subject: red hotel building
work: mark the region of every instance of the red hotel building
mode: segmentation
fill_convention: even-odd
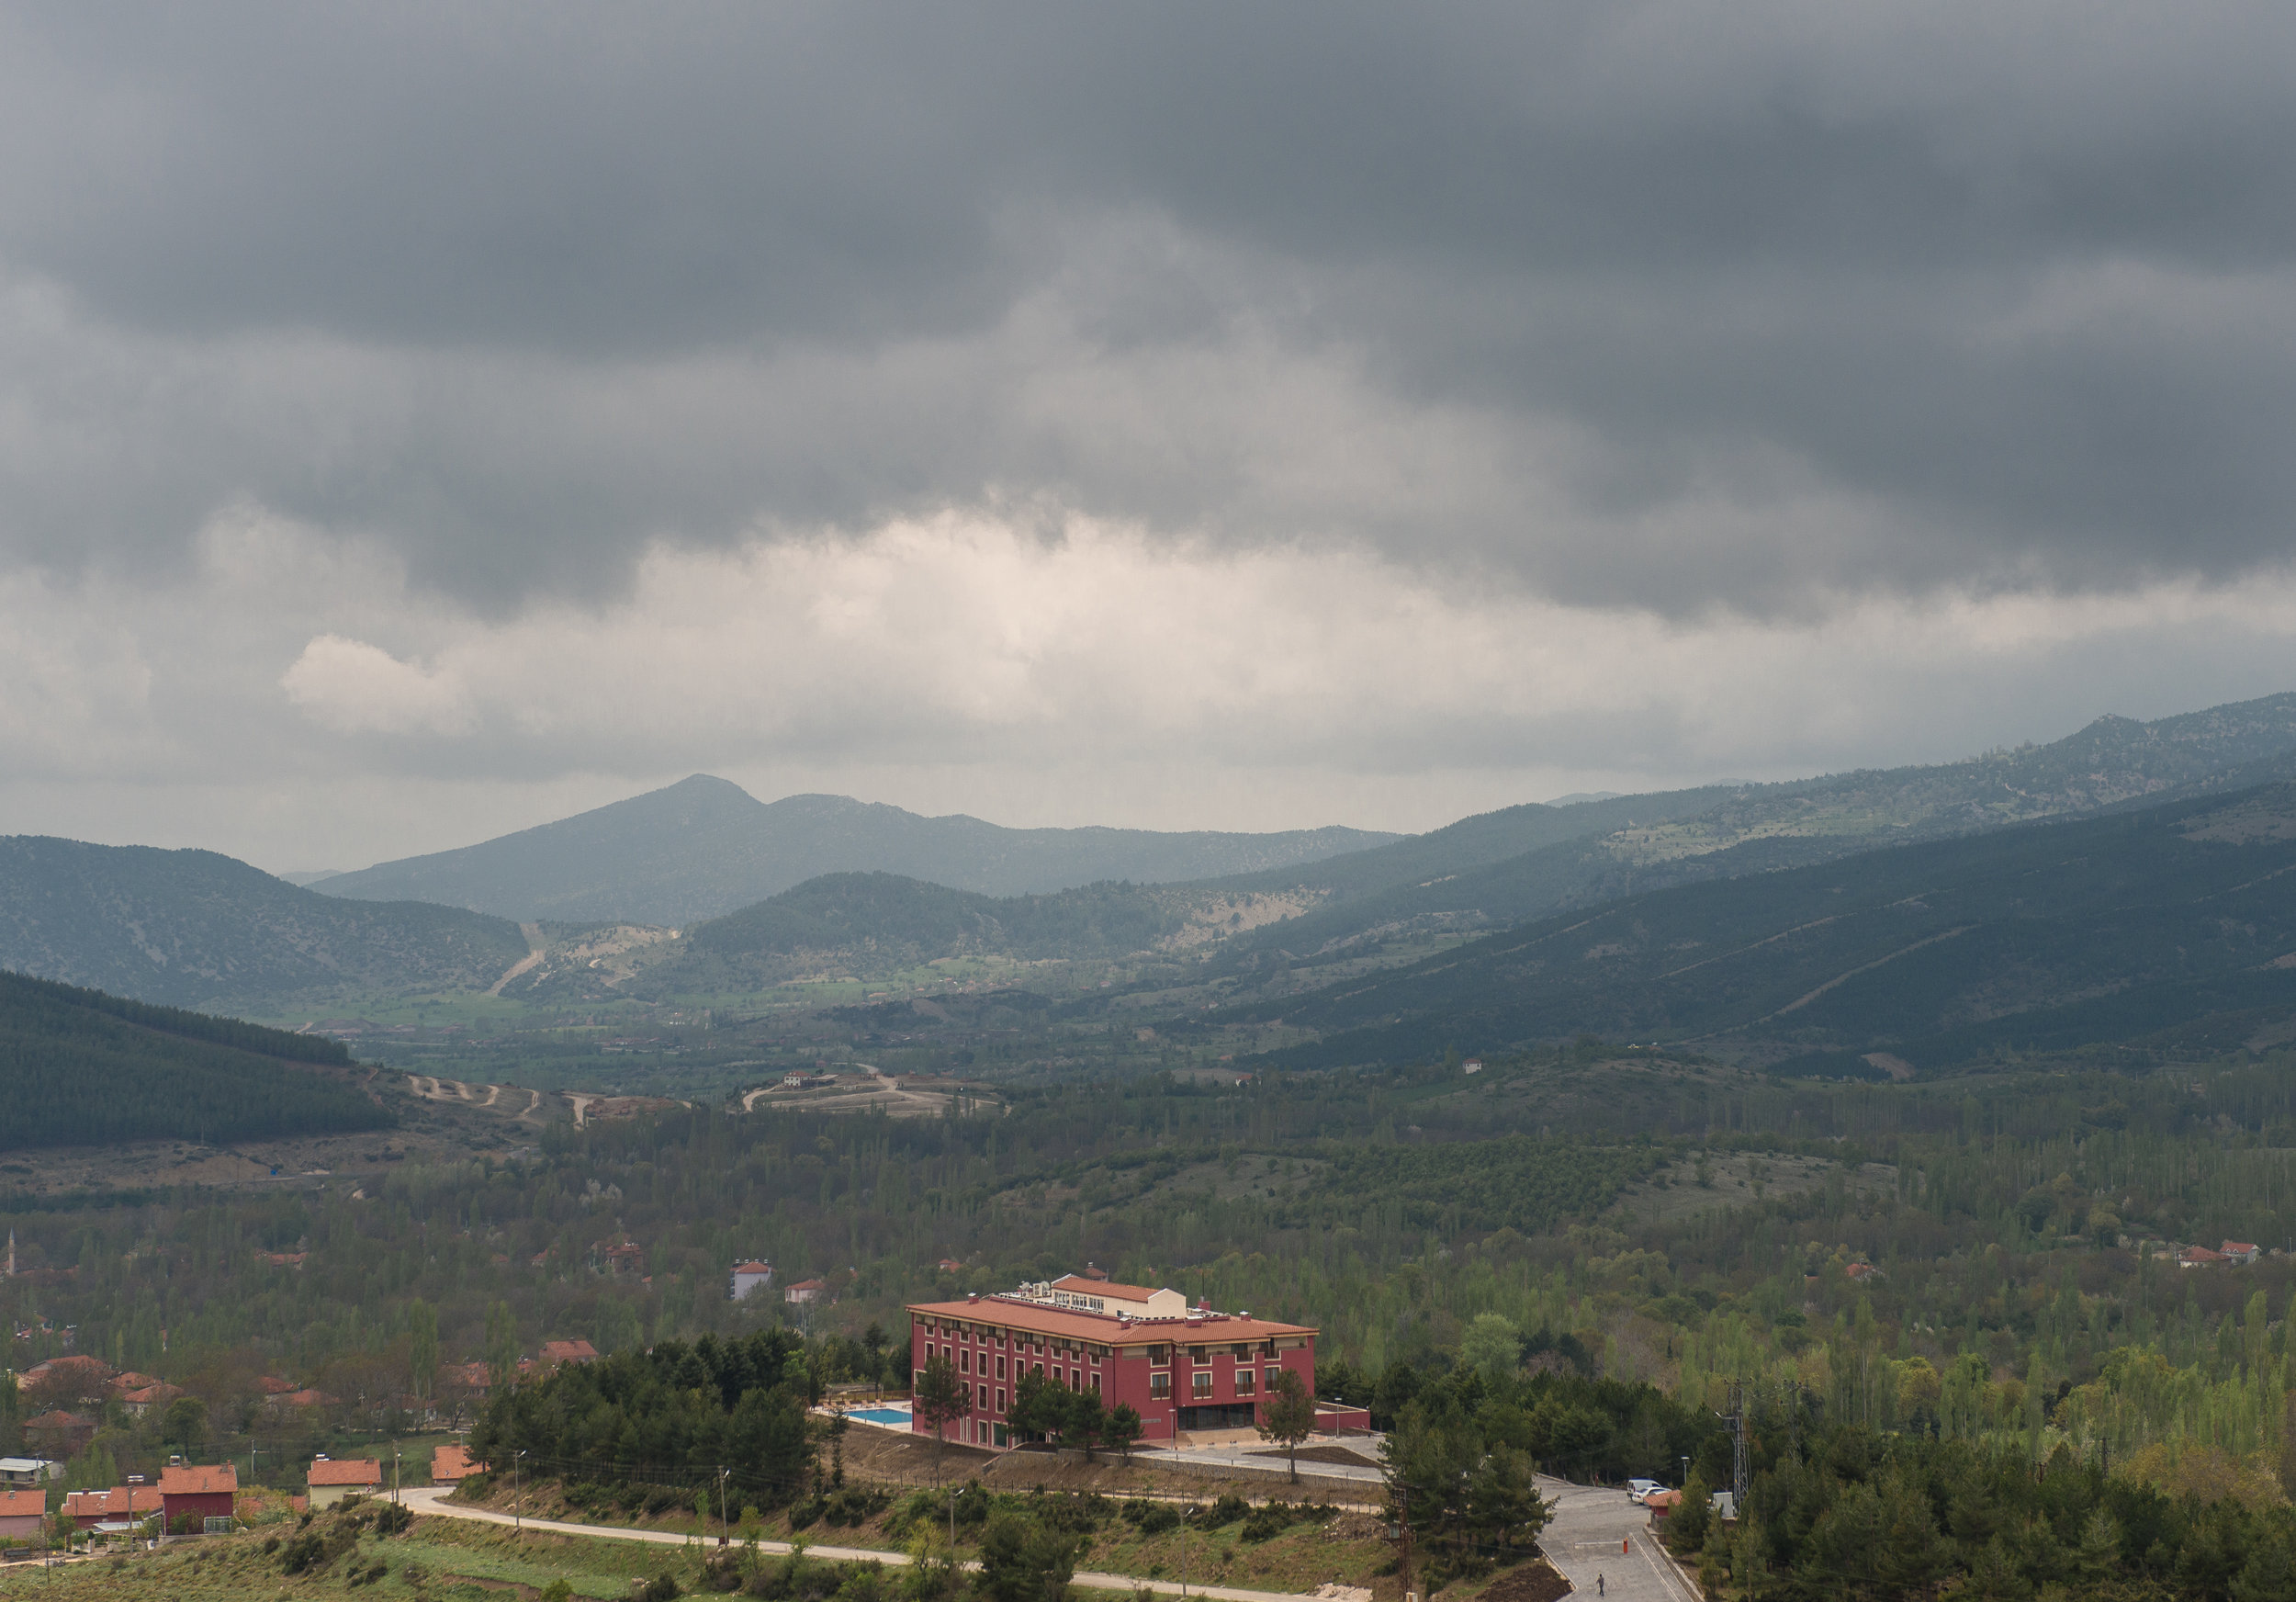
[[[950,1430],[950,1438],[996,1449],[1013,1445],[1004,1418],[1017,1382],[1026,1372],[1041,1372],[1075,1391],[1095,1389],[1110,1409],[1128,1402],[1143,1419],[1142,1441],[1166,1444],[1186,1432],[1249,1429],[1257,1424],[1259,1405],[1287,1369],[1313,1394],[1315,1328],[1188,1307],[1182,1293],[1073,1277],[1014,1292],[912,1305],[912,1370],[919,1381],[929,1359],[945,1354],[972,1390],[973,1406]],[[929,1427],[913,1420],[912,1431],[930,1435]]]

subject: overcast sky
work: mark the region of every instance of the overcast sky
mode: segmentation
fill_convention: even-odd
[[[344,866],[476,840],[707,770],[767,796],[816,788],[1014,823],[1422,828],[1525,798],[1925,760],[2296,687],[2296,11],[2285,6],[1804,5],[107,5],[0,6],[0,831],[217,847],[276,869]]]

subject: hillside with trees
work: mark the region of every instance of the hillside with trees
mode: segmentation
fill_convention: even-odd
[[[406,995],[488,987],[527,953],[527,942],[514,922],[415,902],[364,903],[321,896],[214,852],[94,845],[51,837],[0,837],[0,967],[164,1005],[270,1014],[378,993]]]
[[[1419,1058],[1446,1050],[1485,1051],[1582,1032],[1627,1041],[1694,1043],[1708,1054],[1798,1059],[1788,1070],[1865,1077],[1940,1067],[2004,1053],[2135,1041],[2167,1031],[2257,1026],[2296,1010],[2296,912],[2279,876],[2296,863],[2296,786],[2274,785],[2228,797],[1870,852],[1826,864],[1731,877],[1558,915],[1379,976],[1281,1002],[1284,1021],[1322,1036],[1280,1059],[1294,1064]]]
[[[0,1149],[91,1145],[170,1137],[211,1142],[370,1129],[388,1125],[392,1116],[355,1081],[352,1060],[340,1044],[185,1011],[129,1002],[103,993],[0,973]]]

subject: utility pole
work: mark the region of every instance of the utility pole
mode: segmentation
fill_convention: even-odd
[[[721,1508],[721,1532],[720,1548],[729,1546],[729,1520],[726,1497],[726,1483],[728,1472],[722,1464],[718,1470]]]
[[[400,1444],[395,1438],[391,1442],[393,1449],[393,1503],[398,1506],[400,1502]]]
[[[513,1457],[513,1495],[514,1537],[523,1535],[523,1497],[521,1494],[520,1463],[527,1453],[523,1448]]]

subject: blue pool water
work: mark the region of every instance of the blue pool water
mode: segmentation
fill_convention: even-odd
[[[904,1409],[882,1407],[851,1410],[845,1416],[879,1424],[906,1426],[912,1423],[910,1411]]]

